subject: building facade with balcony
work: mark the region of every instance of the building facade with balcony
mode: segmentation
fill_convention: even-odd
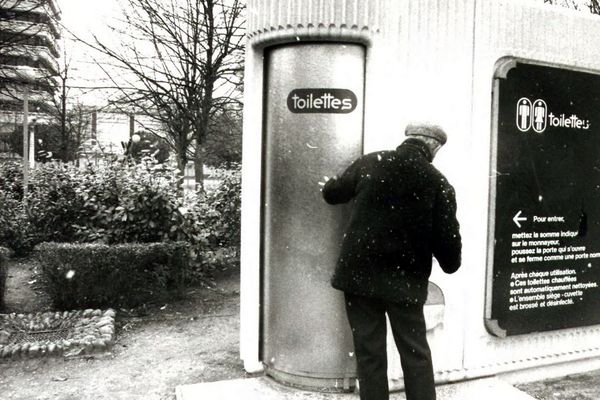
[[[14,132],[22,122],[25,98],[27,99],[30,118],[42,122],[53,105],[55,93],[59,87],[57,77],[59,73],[59,66],[61,29],[58,23],[61,13],[55,0],[0,0],[0,152],[7,156],[7,146],[2,139],[3,135]]]

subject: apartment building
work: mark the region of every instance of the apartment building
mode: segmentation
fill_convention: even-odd
[[[56,76],[59,71],[58,59],[60,55],[58,41],[61,35],[59,26],[57,22],[60,18],[60,11],[55,0],[0,0],[0,110],[21,110],[24,93],[28,89],[30,106],[33,111],[42,111],[52,99],[56,86]]]
[[[58,88],[57,75],[59,71],[58,59],[60,55],[59,41],[61,36],[61,30],[58,23],[61,12],[55,0],[0,0],[0,152],[7,156],[7,145],[2,140],[2,135],[15,130],[17,124],[22,122],[25,98],[27,98],[30,119],[35,119],[42,123],[48,111],[52,107],[54,95]]]

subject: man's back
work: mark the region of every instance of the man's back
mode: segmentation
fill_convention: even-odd
[[[323,197],[331,204],[342,203],[354,199],[352,213],[343,243],[338,265],[332,281],[333,286],[346,292],[397,301],[424,302],[427,291],[427,281],[431,271],[431,258],[434,253],[445,272],[454,272],[460,264],[460,236],[455,216],[456,208],[453,188],[438,170],[430,164],[431,154],[423,143],[415,139],[408,139],[394,151],[377,152],[363,156],[350,166],[340,178],[328,182],[323,189]]]

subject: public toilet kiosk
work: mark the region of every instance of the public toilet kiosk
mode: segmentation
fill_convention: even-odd
[[[329,286],[349,209],[329,206],[321,199],[319,180],[340,172],[356,157],[374,151],[394,148],[403,140],[406,123],[416,120],[436,121],[448,131],[449,140],[434,162],[456,189],[463,248],[462,268],[455,275],[446,275],[434,264],[426,315],[437,383],[501,374],[527,374],[538,378],[600,367],[600,100],[600,17],[532,2],[515,1],[275,0],[249,0],[243,147],[241,287],[241,355],[247,372],[263,372],[279,381],[296,386],[329,390],[350,390],[355,382],[355,359],[341,293]],[[391,388],[402,388],[401,368],[392,339],[388,350]]]

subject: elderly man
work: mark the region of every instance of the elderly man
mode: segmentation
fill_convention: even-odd
[[[405,133],[408,138],[394,151],[381,151],[364,155],[351,164],[341,176],[326,180],[322,190],[323,197],[330,205],[355,201],[332,282],[333,287],[345,293],[347,316],[352,329],[356,355],[361,400],[389,399],[386,347],[386,312],[389,318],[394,338],[401,357],[407,400],[431,400],[436,398],[430,349],[427,342],[423,308],[427,295],[428,279],[431,273],[433,255],[446,273],[453,273],[459,268],[461,260],[461,241],[456,214],[455,192],[444,176],[431,163],[437,152],[448,139],[445,133],[438,125],[424,124],[412,124],[407,126]]]

